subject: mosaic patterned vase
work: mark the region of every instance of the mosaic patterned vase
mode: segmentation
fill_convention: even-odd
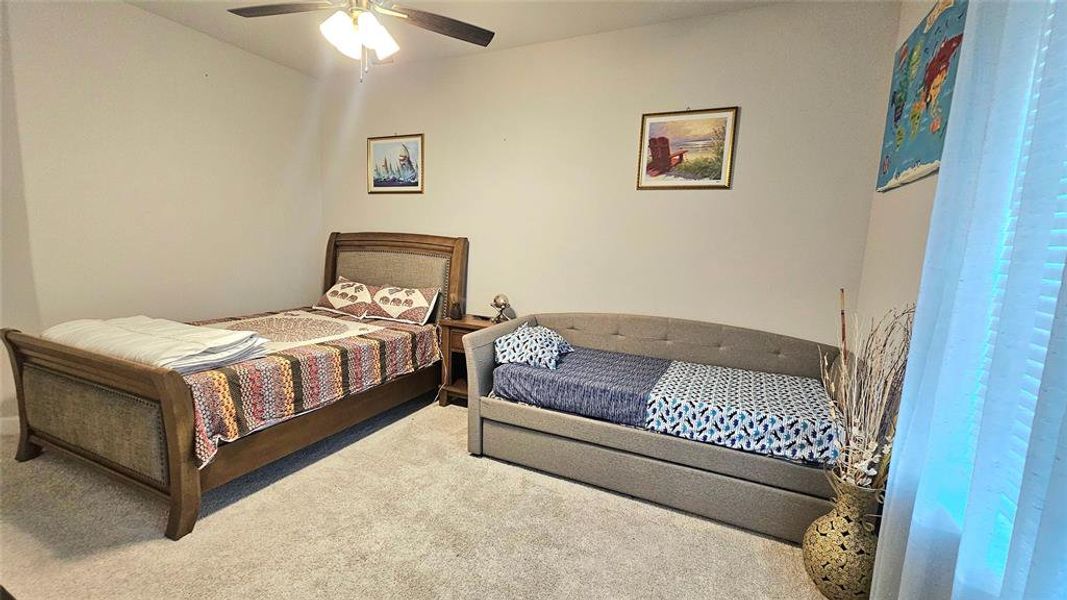
[[[835,476],[831,476],[831,482],[836,494],[835,506],[829,513],[815,520],[806,531],[802,542],[803,560],[807,572],[822,594],[831,600],[864,599],[869,598],[877,541],[871,516],[876,514],[879,501],[879,491],[846,484]]]

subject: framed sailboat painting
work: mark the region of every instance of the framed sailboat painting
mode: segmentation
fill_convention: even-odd
[[[368,138],[367,164],[368,174],[368,193],[423,193],[424,169],[423,154],[424,138],[423,134]]]

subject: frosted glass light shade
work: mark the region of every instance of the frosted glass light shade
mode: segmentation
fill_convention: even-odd
[[[362,53],[362,38],[351,16],[343,11],[337,11],[320,24],[320,32],[338,51],[355,60],[360,60]]]
[[[361,12],[358,17],[358,23],[359,29],[363,36],[363,44],[374,50],[378,59],[383,60],[396,53],[399,49],[397,42],[371,12]]]

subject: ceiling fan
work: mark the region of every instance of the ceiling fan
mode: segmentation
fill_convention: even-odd
[[[320,26],[321,34],[344,55],[362,62],[361,74],[367,70],[370,60],[369,52],[373,51],[377,62],[385,62],[400,49],[398,44],[380,22],[376,15],[405,21],[417,27],[453,38],[485,47],[489,45],[495,34],[491,31],[471,24],[430,12],[399,6],[390,0],[319,0],[250,6],[228,9],[233,14],[248,18],[317,11],[335,11]]]

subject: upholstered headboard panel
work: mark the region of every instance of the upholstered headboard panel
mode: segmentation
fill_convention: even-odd
[[[337,260],[337,275],[342,276],[354,281],[376,285],[391,285],[412,288],[439,287],[446,291],[451,264],[447,257],[372,251],[346,251],[339,253]]]
[[[712,323],[652,316],[588,313],[534,314],[537,324],[556,330],[574,345],[626,353],[751,370],[819,378],[822,356],[833,362],[839,351],[832,346],[772,333]]]
[[[324,291],[334,284],[339,276],[363,283],[375,285],[391,285],[416,288],[440,287],[443,295],[437,302],[436,319],[447,315],[454,306],[462,314],[465,302],[468,242],[466,238],[456,238],[415,234],[389,233],[332,233],[328,244],[323,285]]]

